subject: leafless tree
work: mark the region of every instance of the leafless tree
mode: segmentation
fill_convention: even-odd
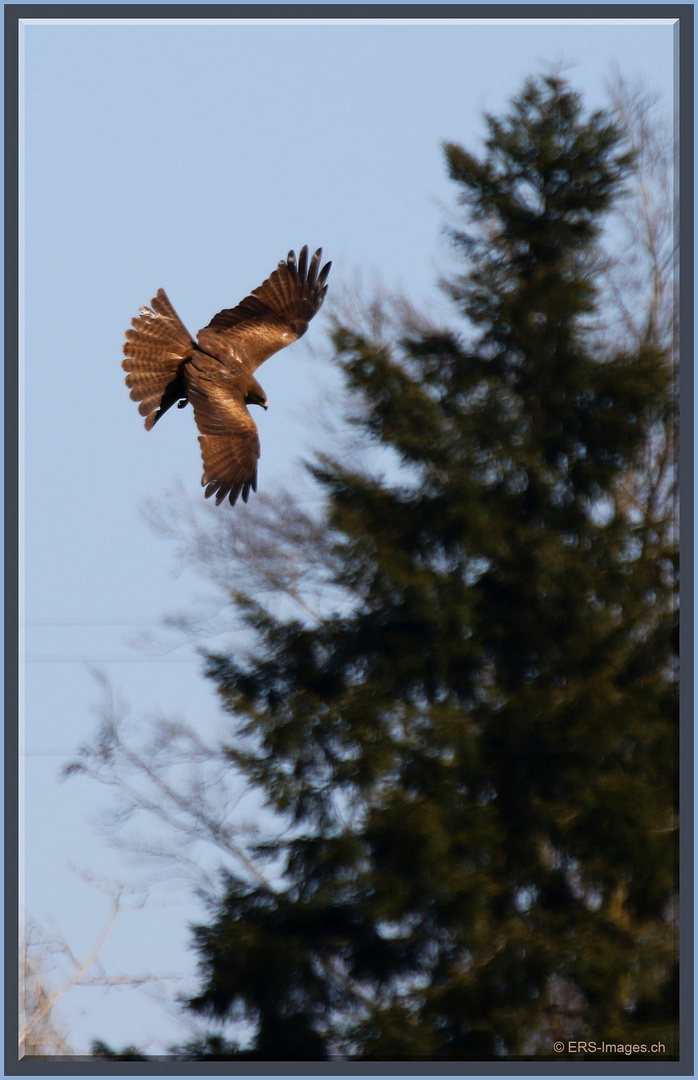
[[[678,516],[678,319],[676,263],[678,254],[675,184],[675,140],[670,120],[661,114],[654,96],[642,84],[631,85],[619,74],[610,87],[611,105],[629,135],[636,160],[626,199],[620,201],[609,232],[603,285],[608,321],[604,329],[613,343],[631,350],[653,350],[657,363],[664,364],[674,392],[670,409],[658,416],[641,467],[623,477],[616,492],[616,510],[643,525],[646,543],[653,534],[663,541],[674,537]]]
[[[47,930],[34,920],[25,918],[22,925],[19,971],[19,1000],[20,1004],[19,1057],[69,1055],[73,1053],[64,1026],[57,1014],[57,1007],[72,989],[79,986],[109,987],[122,986],[142,987],[173,979],[173,975],[129,974],[107,972],[101,957],[103,948],[121,912],[134,907],[144,907],[146,896],[136,897],[125,888],[98,881],[82,870],[80,876],[109,898],[109,911],[97,933],[93,944],[82,957],[76,953],[65,935],[59,929]]]
[[[55,1015],[54,1007],[60,996],[48,989],[50,976],[46,969],[42,944],[36,941],[37,931],[33,925],[25,928],[25,936],[20,947],[19,984],[20,1015],[19,1057],[66,1055],[72,1053],[65,1029]]]
[[[254,846],[260,839],[259,806],[248,821],[245,815],[246,791],[232,782],[231,763],[223,740],[205,738],[186,721],[151,715],[147,723],[130,724],[130,711],[102,672],[93,672],[103,694],[98,709],[100,722],[94,736],[63,769],[63,777],[84,775],[108,787],[114,792],[114,801],[102,817],[102,827],[114,844],[146,859],[153,878],[178,876],[204,894],[223,867],[263,884],[268,884],[254,855]],[[147,833],[140,832],[140,820],[147,822]]]

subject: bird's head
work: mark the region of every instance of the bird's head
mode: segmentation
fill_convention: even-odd
[[[259,383],[253,379],[252,384],[245,396],[245,403],[249,405],[254,404],[260,406],[267,411],[268,403],[265,392]]]

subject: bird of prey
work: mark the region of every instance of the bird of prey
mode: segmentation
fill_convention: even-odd
[[[266,394],[254,376],[256,369],[273,354],[301,337],[324,300],[331,263],[319,270],[323,249],[318,249],[309,262],[307,245],[303,247],[297,260],[292,250],[267,280],[233,308],[222,310],[199,332],[195,343],[161,288],[149,307],[142,307],[126,333],[124,369],[131,399],[139,402],[139,413],[144,416],[148,431],[175,402],[181,409],[191,402],[198,430],[204,469],[202,481],[207,498],[214,494],[217,506],[227,497],[233,506],[240,495],[247,502],[250,490],[256,490],[260,446],[257,428],[246,406],[253,403],[267,409]]]

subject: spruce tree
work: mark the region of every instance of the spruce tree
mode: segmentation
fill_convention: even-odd
[[[553,75],[528,81],[502,120],[487,116],[488,136],[480,159],[454,143],[444,148],[466,223],[451,234],[462,270],[447,283],[457,314],[454,330],[413,325],[396,338],[337,323],[333,343],[355,403],[352,419],[365,439],[393,454],[403,471],[354,469],[350,461],[323,457],[312,468],[326,498],[327,573],[349,602],[313,622],[276,617],[249,596],[238,599],[259,644],[250,662],[210,655],[209,668],[231,717],[231,761],[287,825],[285,834],[261,846],[274,886],[228,875],[212,905],[211,922],[195,929],[203,985],[190,1007],[212,1017],[250,1020],[255,1034],[235,1056],[260,1059],[459,1060],[528,1055],[555,1057],[554,1039],[666,1046],[663,1058],[677,1055],[673,907],[676,878],[676,557],[666,520],[622,507],[617,485],[642,459],[667,413],[672,391],[671,358],[652,340],[626,351],[600,333],[604,299],[599,289],[598,237],[633,164],[622,131],[604,111],[590,114],[564,80]]]

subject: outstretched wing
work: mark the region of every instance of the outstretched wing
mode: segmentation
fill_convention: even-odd
[[[260,445],[256,426],[245,404],[239,376],[227,368],[218,359],[196,350],[186,368],[187,397],[193,406],[196,423],[201,433],[199,437],[204,469],[202,480],[207,498],[214,494],[218,506],[226,497],[233,506],[240,495],[246,503],[251,490],[256,490]]]
[[[122,366],[128,373],[125,381],[130,390],[131,399],[140,402],[139,412],[146,417],[145,426],[149,430],[170,406],[186,395],[181,368],[184,361],[195,347],[190,335],[172,306],[164,290],[160,289],[151,303],[151,308],[141,306],[139,315],[132,320],[132,327],[125,332],[127,340],[123,348],[125,356]]]
[[[251,372],[277,351],[301,337],[305,332],[309,322],[321,306],[327,289],[326,281],[332,264],[328,262],[318,274],[323,249],[318,249],[308,264],[308,249],[306,244],[300,252],[298,264],[293,250],[264,283],[234,308],[221,310],[197,336],[201,348],[227,362],[237,359]]]

